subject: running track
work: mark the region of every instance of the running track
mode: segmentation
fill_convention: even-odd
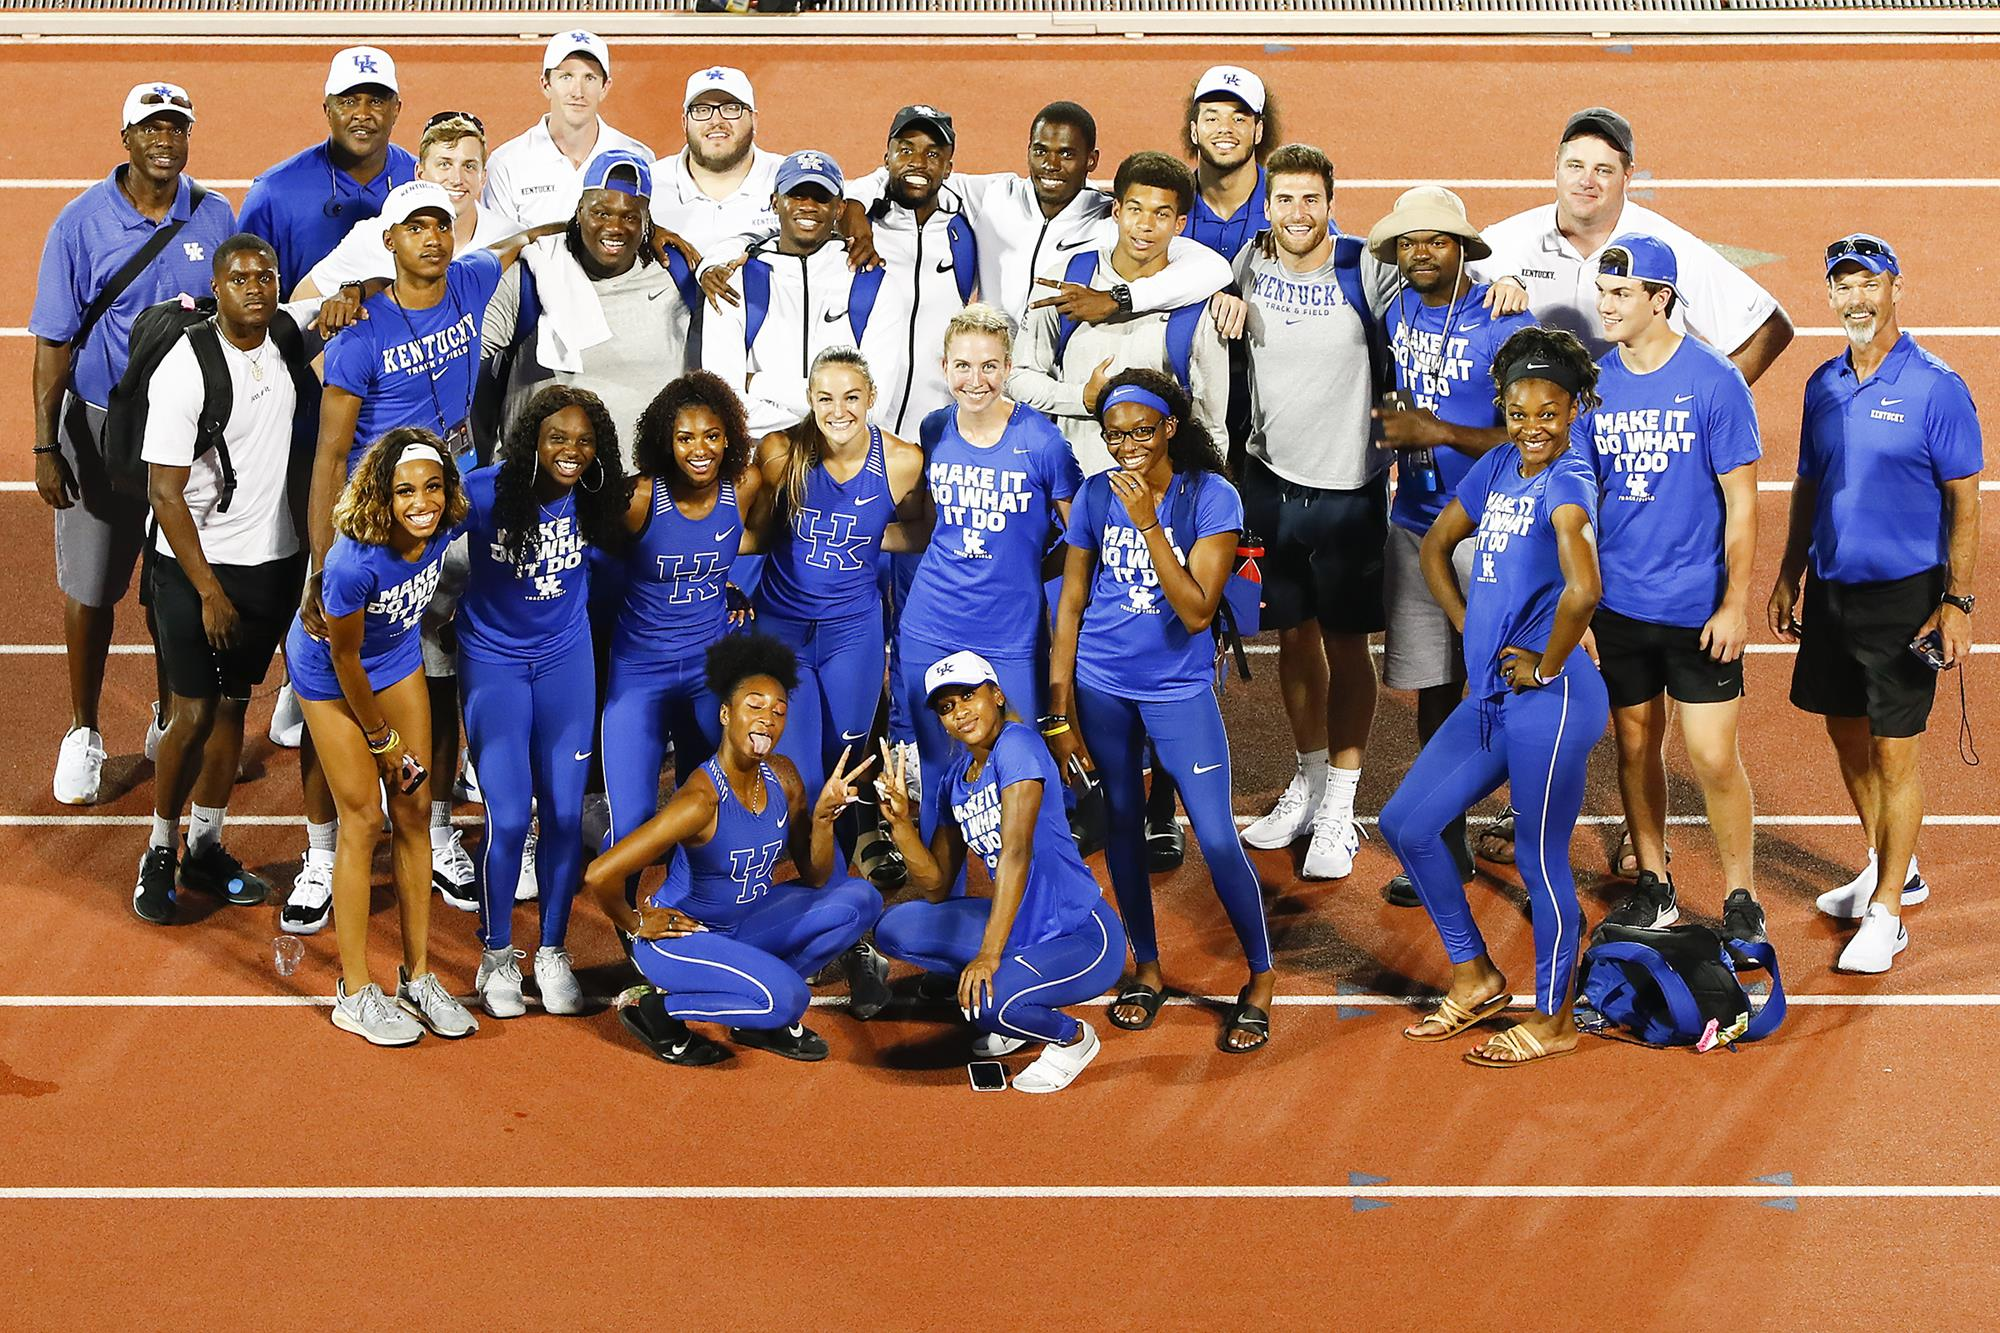
[[[1760,880],[1797,1006],[1779,1043],[1701,1058],[1590,1043],[1578,1059],[1499,1076],[1398,1039],[1399,997],[1437,988],[1443,960],[1420,914],[1385,908],[1375,892],[1394,866],[1372,843],[1345,884],[1299,883],[1285,854],[1255,854],[1271,892],[1284,995],[1272,1048],[1250,1060],[1216,1053],[1214,1005],[1172,1006],[1146,1036],[1114,1033],[1087,1079],[1058,1099],[970,1096],[950,1029],[913,1010],[865,1026],[822,1012],[835,1059],[799,1069],[750,1052],[710,1071],[658,1067],[607,1016],[490,1024],[471,1042],[376,1053],[325,1024],[333,938],[316,936],[295,979],[269,970],[276,908],[224,912],[174,931],[141,929],[125,907],[150,790],[137,750],[152,665],[142,649],[114,657],[106,710],[113,799],[87,812],[59,811],[46,789],[64,697],[48,529],[20,447],[0,461],[10,615],[0,652],[17,723],[0,767],[0,852],[12,909],[1,915],[0,1302],[12,1327],[293,1325],[335,1301],[365,1324],[669,1320],[677,1326],[917,1326],[979,1299],[987,1322],[1181,1327],[1415,1325],[1453,1314],[1507,1324],[1665,1326],[1690,1317],[1782,1311],[1785,1325],[1971,1324],[1991,1306],[1996,1058],[1982,1036],[2000,953],[1977,934],[1997,785],[1955,757],[1956,691],[1941,695],[1924,771],[1935,821],[1920,849],[1936,898],[1910,915],[1914,946],[1888,978],[1866,982],[1827,970],[1844,936],[1812,913],[1812,895],[1849,874],[1862,849],[1822,737],[1784,702],[1789,655],[1752,656],[1745,747],[1760,805]],[[1890,234],[1906,259],[1906,325],[1977,331],[1990,313],[2000,132],[1988,116],[1991,51],[1979,45],[1823,46],[1296,44],[1087,41],[791,44],[728,51],[699,45],[621,44],[611,119],[663,147],[686,70],[731,58],[758,81],[763,141],[867,163],[895,105],[924,98],[957,113],[962,170],[1017,169],[1028,115],[1052,96],[1079,96],[1097,111],[1107,155],[1171,143],[1181,87],[1217,57],[1256,64],[1282,101],[1289,135],[1328,146],[1344,179],[1336,215],[1364,231],[1407,179],[1514,182],[1464,190],[1476,221],[1543,201],[1552,130],[1573,106],[1605,100],[1632,117],[1653,179],[1709,182],[1640,196],[1713,241],[1775,257],[1755,269],[1804,329],[1830,332],[1815,255],[1829,236],[1858,227]],[[24,407],[29,355],[25,324],[40,240],[60,203],[117,159],[113,112],[126,86],[162,74],[191,88],[201,112],[192,167],[205,180],[241,181],[319,133],[314,96],[330,43],[136,48],[46,41],[0,46],[0,71],[61,108],[22,114],[0,167],[0,207],[17,242],[0,255],[0,370]],[[472,105],[502,137],[538,112],[530,43],[399,44],[409,124],[443,106]],[[1235,988],[1234,945],[1197,866],[1159,884],[1170,980],[1201,996]],[[232,813],[236,851],[288,878],[301,840],[294,761],[257,739]],[[1803,378],[1838,340],[1807,332],[1758,388],[1766,439],[1759,589],[1776,559]],[[1240,812],[1260,812],[1290,775],[1272,658],[1229,692]],[[1499,960],[1526,989],[1531,946],[1515,881],[1487,877],[1474,895]],[[1408,702],[1385,694],[1361,808],[1379,810],[1413,748]],[[1989,330],[1931,338],[1986,402],[2000,400],[2000,350]],[[623,985],[610,935],[586,907],[571,941],[590,991]],[[1677,868],[1692,906],[1711,906],[1721,890],[1699,826],[1676,828]],[[438,907],[432,949],[446,979],[467,986],[477,957],[467,918]],[[1995,656],[1969,671],[1973,722],[1995,749]],[[1609,900],[1589,892],[1611,830],[1598,823],[1576,838],[1590,918]],[[1959,184],[1794,188],[1783,179],[1892,177]],[[1600,761],[1587,810],[1616,823],[1613,775]],[[376,967],[393,972],[393,910],[379,893]],[[1698,794],[1677,778],[1675,811],[1698,815]],[[1981,564],[2000,569],[1996,520]]]

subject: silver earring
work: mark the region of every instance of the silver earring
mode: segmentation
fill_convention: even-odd
[[[599,480],[596,486],[585,485],[583,478],[579,478],[578,485],[587,491],[594,494],[601,490],[604,484],[604,471],[602,465],[601,458],[594,458],[593,466],[598,472]]]

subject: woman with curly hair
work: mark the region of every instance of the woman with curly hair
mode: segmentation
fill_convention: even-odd
[[[1424,539],[1420,558],[1429,589],[1462,637],[1468,694],[1427,743],[1382,813],[1381,828],[1443,940],[1452,967],[1450,988],[1432,1013],[1403,1033],[1410,1041],[1444,1041],[1497,1014],[1510,1004],[1510,985],[1489,956],[1442,835],[1446,826],[1506,781],[1516,810],[1516,859],[1527,889],[1537,958],[1536,1013],[1464,1054],[1477,1067],[1508,1067],[1568,1053],[1579,1043],[1570,1001],[1582,923],[1568,850],[1583,796],[1588,755],[1609,722],[1608,691],[1593,660],[1578,648],[1599,600],[1601,581],[1593,530],[1599,495],[1593,460],[1570,448],[1576,417],[1596,406],[1598,369],[1574,335],[1532,327],[1510,336],[1491,365],[1508,441],[1485,454],[1471,469]],[[1476,538],[1472,577],[1462,597],[1452,563],[1453,549]]]
[[[1261,887],[1237,836],[1231,803],[1229,749],[1212,683],[1216,647],[1211,631],[1243,526],[1242,505],[1215,444],[1195,415],[1186,389],[1160,372],[1134,369],[1110,378],[1096,408],[1104,442],[1117,467],[1086,480],[1071,506],[1062,594],[1053,635],[1050,687],[1052,715],[1044,731],[1066,764],[1072,754],[1101,773],[1108,814],[1107,863],[1137,968],[1108,1013],[1112,1024],[1133,1031],[1151,1026],[1164,996],[1146,854],[1144,773],[1149,739],[1161,766],[1176,781],[1214,885],[1246,956],[1250,975],[1227,1019],[1218,1046],[1228,1053],[1246,1053],[1267,1043],[1274,978]]]
[[[638,477],[623,519],[633,541],[624,561],[625,589],[611,641],[602,730],[602,753],[612,841],[625,837],[657,813],[661,767],[671,740],[678,784],[714,751],[718,737],[717,702],[704,685],[706,649],[728,631],[731,618],[729,571],[736,554],[747,544],[747,517],[758,493],[761,475],[750,466],[752,447],[742,403],[726,383],[710,371],[696,370],[669,382],[640,416],[633,450]]]
[[[288,670],[335,801],[340,826],[332,876],[332,906],[342,971],[331,1021],[377,1045],[406,1046],[420,1039],[424,1026],[442,1037],[462,1037],[476,1030],[476,1022],[440,982],[426,961],[430,900],[430,709],[416,630],[437,586],[446,547],[467,515],[467,500],[437,436],[416,427],[389,431],[364,454],[331,513],[335,536],[320,575],[323,626],[295,618],[284,646]],[[402,928],[403,961],[394,1004],[369,977],[367,946],[372,860],[379,833],[385,787],[394,841],[394,871]]]
[[[476,984],[483,1006],[495,1018],[525,1013],[511,918],[531,818],[539,807],[540,940],[533,968],[548,1013],[578,1014],[584,1001],[564,945],[571,903],[580,882],[582,806],[594,735],[596,694],[587,599],[587,546],[621,553],[628,540],[624,523],[627,483],[619,463],[615,425],[597,395],[556,384],[538,391],[510,429],[496,463],[467,476],[469,578],[456,615],[467,736],[486,804],[480,935],[484,950]]]

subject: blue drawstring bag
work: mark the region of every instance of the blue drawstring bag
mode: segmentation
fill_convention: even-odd
[[[1767,1037],[1781,1025],[1787,1006],[1775,952],[1770,944],[1728,940],[1708,927],[1686,924],[1660,929],[1618,926],[1606,922],[1581,960],[1578,990],[1578,1024],[1586,1030],[1618,1035],[1656,1046],[1693,1046],[1697,1052]],[[1739,976],[1739,967],[1766,972],[1771,991],[1762,1008],[1754,1011]]]

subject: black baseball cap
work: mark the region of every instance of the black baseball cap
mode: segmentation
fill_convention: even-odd
[[[955,137],[951,115],[926,104],[916,104],[901,108],[893,118],[888,137],[893,140],[913,126],[929,130],[936,139],[949,146],[955,144]]]
[[[1591,107],[1579,111],[1570,116],[1564,127],[1559,144],[1566,143],[1581,135],[1590,135],[1604,140],[1620,151],[1628,159],[1635,158],[1633,131],[1628,121],[1615,111],[1602,107]]]

